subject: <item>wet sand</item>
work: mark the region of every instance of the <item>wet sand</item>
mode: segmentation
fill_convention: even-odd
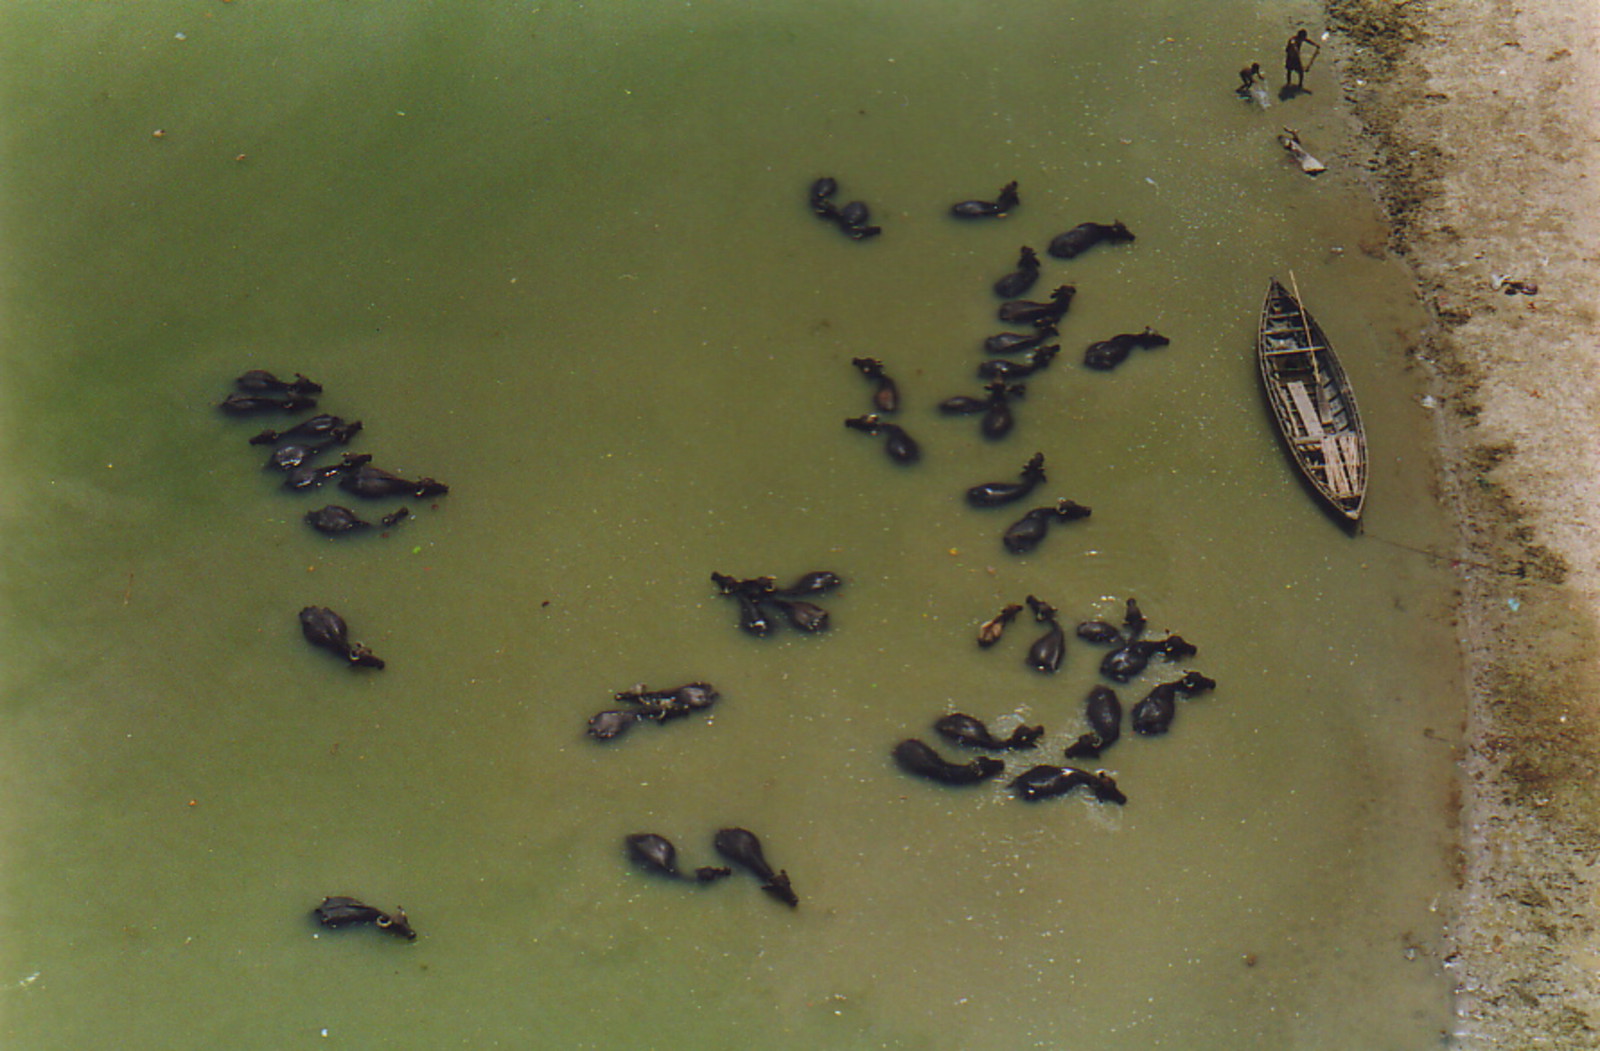
[[[1389,247],[1407,260],[1433,324],[1409,352],[1423,373],[1443,452],[1439,493],[1459,523],[1459,637],[1470,690],[1464,733],[1459,897],[1451,911],[1449,964],[1458,979],[1457,1046],[1465,1048],[1598,1047],[1600,1031],[1600,673],[1595,634],[1600,609],[1600,311],[1600,212],[1595,99],[1600,97],[1596,40],[1600,4],[1592,0],[1517,6],[1503,0],[1329,0],[1332,50],[1360,124],[1340,163],[1365,165],[1393,225]]]

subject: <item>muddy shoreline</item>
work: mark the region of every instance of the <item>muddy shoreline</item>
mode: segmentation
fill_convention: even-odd
[[[1425,373],[1438,425],[1442,496],[1458,528],[1458,624],[1466,684],[1458,898],[1452,911],[1445,962],[1457,979],[1457,1023],[1452,1046],[1475,1049],[1600,1047],[1600,690],[1600,538],[1593,526],[1600,517],[1600,254],[1600,177],[1589,177],[1599,154],[1595,0],[1573,0],[1530,11],[1499,0],[1329,0],[1327,7],[1346,98],[1360,123],[1348,160],[1363,165],[1392,225],[1390,249],[1405,258],[1432,323],[1410,353]]]

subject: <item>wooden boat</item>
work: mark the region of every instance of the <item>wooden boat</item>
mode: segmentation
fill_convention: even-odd
[[[1353,392],[1332,347],[1319,325],[1300,303],[1297,286],[1293,293],[1274,278],[1270,282],[1261,313],[1257,345],[1258,363],[1267,400],[1292,459],[1323,501],[1349,524],[1357,524],[1362,513],[1367,480],[1367,453],[1365,437]]]

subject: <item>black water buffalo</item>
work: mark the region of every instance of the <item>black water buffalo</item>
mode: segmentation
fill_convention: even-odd
[[[1031,768],[1012,781],[1010,785],[1022,799],[1030,801],[1062,795],[1079,787],[1089,788],[1098,801],[1125,804],[1127,800],[1110,775],[1103,771],[1090,772],[1075,768],[1039,765]]]
[[[1029,552],[1043,540],[1052,521],[1073,521],[1091,516],[1091,509],[1063,497],[1056,505],[1034,508],[1007,529],[1002,536],[1003,546],[1014,555]]]
[[[1044,726],[1017,725],[1006,738],[997,738],[980,719],[964,713],[953,713],[942,717],[934,723],[934,729],[943,737],[955,744],[992,750],[1009,750],[1035,747],[1038,740],[1044,733]]]
[[[970,200],[959,202],[951,207],[952,215],[963,218],[1002,217],[1021,202],[1017,192],[1018,184],[1015,180],[1001,188],[996,201]]]
[[[870,380],[874,381],[873,404],[881,412],[895,412],[899,406],[899,393],[895,381],[886,375],[882,361],[872,358],[858,357],[852,359],[852,365]]]
[[[945,759],[923,741],[913,738],[900,741],[891,752],[897,764],[908,773],[949,785],[967,785],[979,783],[1000,773],[1004,766],[1003,762],[988,756],[980,756],[967,763],[957,764]]]
[[[844,425],[870,435],[883,435],[885,439],[884,452],[893,461],[900,464],[910,464],[920,460],[920,446],[905,430],[896,424],[880,420],[875,413],[859,417],[846,419]]]
[[[1125,360],[1132,349],[1168,346],[1170,340],[1147,326],[1142,332],[1120,334],[1090,345],[1085,349],[1084,364],[1088,367],[1104,371],[1113,369]]]
[[[386,662],[375,656],[365,645],[350,642],[346,623],[337,613],[325,607],[306,606],[299,613],[299,620],[304,636],[312,645],[328,649],[344,657],[351,665],[383,669]]]
[[[677,867],[676,847],[666,838],[654,833],[636,833],[625,836],[626,849],[631,859],[648,871],[675,879],[689,879]],[[706,866],[695,869],[693,882],[706,883],[730,876],[732,872],[731,868]]]
[[[791,907],[798,906],[798,899],[792,888],[790,879],[784,870],[774,871],[765,858],[761,843],[754,834],[742,828],[731,827],[720,829],[714,836],[714,847],[724,858],[749,870],[762,882],[761,889]]]
[[[1065,749],[1065,758],[1098,758],[1101,753],[1120,739],[1123,709],[1119,699],[1111,688],[1101,685],[1094,685],[1086,698],[1085,713],[1091,730]]]
[[[1050,302],[1037,302],[1022,300],[1013,300],[1002,304],[998,311],[998,318],[1003,322],[1015,324],[1029,324],[1039,327],[1055,326],[1068,310],[1076,291],[1075,286],[1067,284],[1059,286],[1050,293]]]
[[[971,487],[966,492],[966,501],[973,507],[989,507],[1000,506],[1023,498],[1046,479],[1043,452],[1038,452],[1027,461],[1020,473],[1021,481],[1016,483],[1004,482],[985,483]]]
[[[1092,222],[1083,223],[1052,239],[1047,249],[1047,253],[1056,258],[1071,259],[1101,242],[1125,242],[1134,240],[1135,236],[1122,222],[1116,221],[1109,225]]]
[[[390,914],[349,897],[326,897],[311,913],[322,926],[335,929],[350,926],[371,923],[377,927],[414,941],[418,935],[409,923],[404,909],[398,907]]]
[[[993,287],[995,293],[1002,299],[1010,300],[1018,298],[1028,292],[1037,281],[1040,270],[1040,262],[1036,253],[1031,247],[1023,246],[1014,270],[996,281]]]

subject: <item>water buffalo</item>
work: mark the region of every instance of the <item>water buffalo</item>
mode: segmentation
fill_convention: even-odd
[[[1012,781],[1010,785],[1022,799],[1030,801],[1062,795],[1078,787],[1088,788],[1098,801],[1125,804],[1126,798],[1110,775],[1104,771],[1090,772],[1075,768],[1039,765],[1031,768]]]
[[[1065,633],[1057,618],[1057,609],[1029,594],[1025,600],[1037,621],[1048,626],[1046,632],[1033,643],[1025,658],[1026,664],[1038,671],[1052,674],[1058,671],[1064,657]]]
[[[1003,546],[1014,555],[1029,552],[1044,539],[1052,520],[1071,521],[1089,517],[1092,510],[1063,497],[1056,505],[1034,508],[1007,529],[1002,536]]]
[[[1083,735],[1065,750],[1065,758],[1096,758],[1120,738],[1123,709],[1119,699],[1111,688],[1101,685],[1094,685],[1086,698],[1085,713],[1091,731]]]
[[[1038,326],[1032,334],[1006,332],[986,337],[983,346],[984,352],[991,355],[1016,353],[1035,349],[1058,334],[1057,325],[1053,324]]]
[[[901,464],[910,464],[920,460],[920,446],[905,430],[898,425],[880,420],[875,413],[844,420],[845,426],[871,435],[883,435],[885,439],[885,452],[892,461]]]
[[[636,833],[625,836],[625,845],[631,859],[648,871],[675,879],[689,879],[678,870],[675,846],[666,838],[654,833]],[[730,876],[731,868],[706,866],[695,869],[693,882],[706,883]]]
[[[1132,349],[1168,346],[1170,340],[1147,326],[1142,332],[1120,334],[1092,344],[1085,351],[1084,364],[1088,367],[1104,371],[1113,369],[1125,360]]]
[[[993,287],[995,293],[1002,299],[1009,300],[1018,298],[1028,292],[1037,281],[1040,270],[1040,262],[1036,253],[1031,247],[1023,246],[1014,270],[996,281]]]
[[[1002,359],[994,359],[983,362],[978,366],[977,373],[980,378],[1008,381],[1024,378],[1047,367],[1060,351],[1060,344],[1053,344],[1034,349],[1023,362],[1019,362]]]
[[[325,607],[307,606],[300,611],[299,619],[304,637],[313,645],[330,650],[344,657],[351,665],[383,669],[386,663],[376,656],[364,645],[349,641],[347,624],[337,613]]]
[[[1051,293],[1049,302],[1037,302],[1022,300],[1013,300],[1002,304],[997,312],[1000,321],[1015,324],[1030,324],[1042,328],[1056,325],[1069,308],[1076,291],[1074,286],[1068,284],[1059,286]]]
[[[1008,604],[994,617],[980,625],[977,640],[980,647],[987,648],[999,642],[1006,627],[1022,609],[1022,604]]]
[[[952,215],[963,218],[1002,217],[1021,202],[1017,192],[1018,182],[1012,181],[1002,188],[995,201],[971,200],[959,202],[951,207]]]
[[[325,897],[320,905],[315,908],[312,914],[322,926],[335,929],[350,926],[371,923],[380,929],[388,931],[410,940],[416,940],[417,934],[410,924],[403,908],[398,907],[390,914],[349,897]]]
[[[967,763],[960,764],[949,762],[923,741],[913,738],[900,741],[891,752],[897,764],[908,773],[949,785],[967,785],[979,783],[1000,773],[1005,764],[990,756],[980,756]]]
[[[1071,259],[1101,242],[1125,242],[1134,240],[1135,236],[1120,220],[1108,225],[1092,222],[1083,223],[1052,239],[1047,249],[1048,254],[1056,258]]]
[[[1002,482],[985,483],[971,487],[966,492],[966,502],[975,507],[987,507],[1000,506],[1023,498],[1046,479],[1043,452],[1037,452],[1029,459],[1021,470],[1021,481],[1016,483]]]
[[[877,359],[864,357],[852,358],[852,364],[867,378],[874,381],[873,404],[881,412],[895,412],[899,405],[899,394],[896,382],[885,374],[883,363]]]
[[[765,858],[761,844],[754,834],[742,828],[732,827],[720,829],[714,836],[714,847],[724,858],[749,870],[763,883],[761,889],[791,907],[798,906],[798,900],[786,871],[774,871]]]
[[[955,744],[992,750],[1009,750],[1035,747],[1038,740],[1044,733],[1044,727],[1019,725],[1005,738],[996,738],[983,722],[973,716],[963,713],[953,713],[942,717],[934,723],[934,729],[943,737]]]

